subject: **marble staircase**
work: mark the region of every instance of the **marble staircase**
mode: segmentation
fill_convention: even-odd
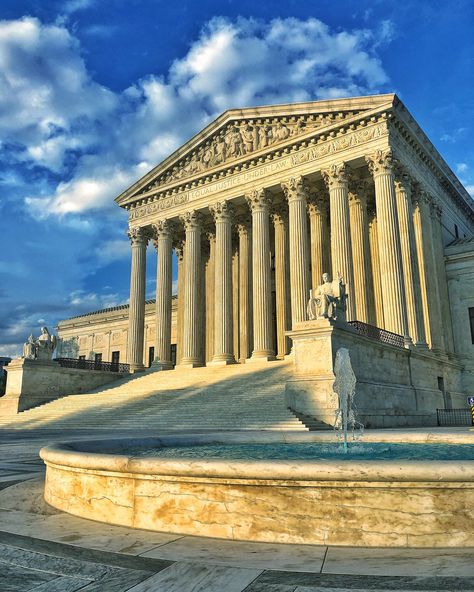
[[[126,430],[130,429],[191,430],[263,429],[268,430],[308,430],[307,426],[284,407],[284,395],[285,383],[292,371],[292,362],[286,361],[277,362],[198,368],[178,368],[164,372],[149,370],[145,374],[134,375],[87,393],[66,396],[38,407],[24,411],[16,416],[0,418],[0,427],[10,429],[99,429]]]

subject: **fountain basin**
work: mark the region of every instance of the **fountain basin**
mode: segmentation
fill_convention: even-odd
[[[52,506],[78,516],[108,523],[158,531],[241,540],[269,542],[344,545],[407,547],[457,547],[474,546],[474,514],[472,510],[474,487],[474,460],[349,460],[265,459],[160,457],[143,455],[143,451],[162,446],[186,447],[207,444],[297,443],[327,441],[333,434],[297,433],[240,433],[177,436],[171,435],[158,438],[79,442],[50,446],[42,449],[40,454],[47,465],[45,499]],[[449,435],[449,444],[474,444],[472,433],[456,437]],[[364,442],[386,440],[390,435],[365,434]],[[421,444],[427,435],[411,433],[411,438]]]

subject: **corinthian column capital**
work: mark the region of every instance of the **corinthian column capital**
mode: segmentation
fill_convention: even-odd
[[[155,248],[158,248],[158,241],[161,239],[172,239],[174,229],[171,221],[167,220],[161,220],[151,225],[153,241]]]
[[[368,166],[371,175],[376,176],[380,174],[388,173],[392,173],[395,162],[394,162],[392,150],[390,148],[383,150],[376,150],[373,154],[365,156],[365,160]]]
[[[348,166],[345,162],[330,165],[329,168],[321,171],[322,176],[325,183],[328,189],[331,189],[342,186],[347,187],[349,179],[349,172],[350,170]]]
[[[132,246],[146,245],[150,237],[150,233],[148,229],[144,227],[128,227],[127,234],[130,240]]]
[[[183,214],[180,219],[184,226],[186,231],[187,230],[200,229],[202,222],[202,214],[196,210],[192,210]]]
[[[308,185],[306,180],[301,176],[289,178],[287,181],[281,183],[281,186],[286,198],[290,201],[296,199],[302,199],[307,197],[308,193]]]
[[[231,221],[234,213],[234,209],[232,205],[227,201],[221,201],[223,202],[218,202],[208,207],[213,217],[215,222],[226,221]]]
[[[271,197],[269,193],[266,189],[262,188],[263,189],[256,189],[245,195],[245,198],[249,207],[252,212],[260,210],[268,210],[270,206],[271,202]]]

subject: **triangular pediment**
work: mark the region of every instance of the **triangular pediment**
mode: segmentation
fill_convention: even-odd
[[[269,106],[226,111],[118,197],[115,201],[122,207],[155,192],[193,182],[205,175],[217,173],[222,169],[252,158],[259,157],[269,151],[283,147],[297,138],[309,136],[314,132],[339,125],[343,122],[359,118],[378,109],[390,107],[397,97],[393,94],[371,96]]]

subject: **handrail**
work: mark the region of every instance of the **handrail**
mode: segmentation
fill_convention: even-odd
[[[70,358],[55,358],[55,361],[59,363],[61,367],[81,369],[87,370],[108,372],[129,373],[130,369],[129,364],[110,362]]]
[[[396,347],[405,348],[405,341],[403,336],[360,321],[355,321],[350,321],[349,324],[355,328],[358,333],[367,337],[378,340],[378,341],[392,345]]]

